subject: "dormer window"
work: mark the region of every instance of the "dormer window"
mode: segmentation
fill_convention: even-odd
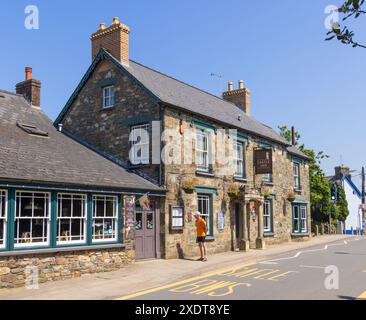
[[[103,108],[110,108],[114,106],[115,98],[115,90],[114,86],[108,86],[103,88]]]

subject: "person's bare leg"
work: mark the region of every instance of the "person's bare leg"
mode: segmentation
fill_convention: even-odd
[[[201,245],[203,245],[203,255],[204,253],[203,258],[207,261],[208,258],[207,253],[207,247],[205,242]]]
[[[201,257],[201,259],[204,259],[204,252],[203,243],[200,242],[199,245]]]

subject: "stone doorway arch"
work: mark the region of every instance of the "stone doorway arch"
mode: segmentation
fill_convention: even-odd
[[[240,250],[247,251],[251,248],[261,249],[265,249],[264,230],[263,214],[264,206],[264,198],[259,192],[254,191],[243,194],[243,195],[240,201],[241,205],[242,218],[241,221],[241,239],[239,245]]]

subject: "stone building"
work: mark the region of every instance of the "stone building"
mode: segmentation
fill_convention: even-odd
[[[136,202],[149,191],[151,203],[146,206],[145,214],[150,224],[154,224],[153,216],[159,216],[160,198],[164,197],[165,191],[138,175],[130,172],[118,162],[94,151],[85,144],[68,136],[62,131],[62,127],[55,128],[52,122],[43,112],[40,107],[40,82],[32,78],[31,69],[27,68],[25,81],[16,86],[17,94],[0,90],[0,244],[0,289],[27,285],[33,287],[46,281],[70,278],[92,273],[118,269],[135,260],[134,241],[134,212],[143,212]],[[153,258],[159,254],[155,249],[155,243],[150,242],[150,254]]]
[[[138,170],[167,190],[165,201],[160,210],[160,251],[163,258],[173,258],[197,254],[195,227],[191,212],[198,210],[204,215],[209,227],[207,240],[210,253],[261,248],[266,245],[311,237],[310,217],[309,165],[307,156],[290,144],[273,130],[250,115],[250,91],[240,80],[236,90],[230,82],[228,90],[218,97],[131,60],[129,56],[129,43],[130,29],[115,18],[109,27],[102,23],[92,37],[92,64],[55,122],[55,126],[62,124],[65,131],[92,146],[97,150],[129,164],[130,170]],[[254,154],[257,149],[261,149],[271,156],[274,171],[263,175],[254,173]],[[220,147],[230,154],[229,163],[233,170],[225,171],[227,164],[222,164],[215,153],[220,135]],[[175,148],[168,152],[170,161],[162,161],[160,155],[173,139]],[[188,153],[183,146],[192,152],[193,162],[178,161]],[[137,215],[136,224],[143,233],[148,229]],[[185,132],[193,136],[192,142],[185,143]],[[135,249],[144,258],[144,246]],[[232,136],[229,130],[236,130],[236,134]]]

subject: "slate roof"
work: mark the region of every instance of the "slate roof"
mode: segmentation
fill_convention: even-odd
[[[143,88],[147,90],[158,100],[185,110],[222,123],[238,129],[286,146],[290,146],[289,142],[268,126],[259,121],[252,116],[247,114],[234,104],[202,90],[157,71],[131,60],[130,59],[129,66],[122,64],[109,53],[102,48],[91,66],[76,90],[56,120],[56,124],[61,122],[68,109],[86,81],[100,60],[107,59],[117,66],[122,72],[127,73],[135,79]],[[308,157],[295,147],[290,147],[287,151],[301,157],[308,159]],[[241,121],[238,120],[240,115]]]
[[[114,188],[129,191],[164,191],[159,187],[137,175],[130,172],[118,165],[91,150],[85,146],[61,133],[54,127],[52,122],[41,110],[31,107],[23,96],[0,90],[0,180],[55,184],[60,185],[72,185],[102,188]],[[33,125],[42,131],[48,133],[48,137],[33,135],[20,128],[19,124]]]
[[[295,146],[291,146],[287,148],[287,150],[289,153],[299,157],[304,158],[308,160],[310,160],[310,158],[300,150],[296,147]]]

